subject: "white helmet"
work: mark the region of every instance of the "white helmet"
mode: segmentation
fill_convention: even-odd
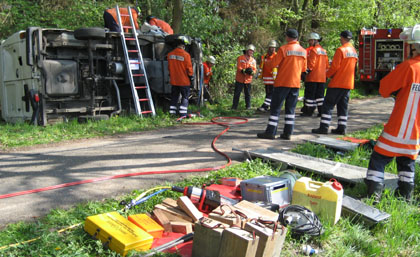
[[[251,50],[255,52],[255,46],[253,44],[249,44],[246,49],[247,50]]]
[[[272,47],[277,48],[278,46],[276,41],[275,40],[271,40],[268,45],[268,47]]]
[[[419,44],[420,42],[420,24],[416,24],[413,28],[405,28],[404,27],[403,32],[400,33],[399,38],[405,41],[409,44],[413,44],[415,43]]]
[[[215,57],[211,56],[208,57],[208,62],[214,65],[216,62],[216,61]]]
[[[312,34],[311,32],[308,39],[311,40],[320,40],[320,37],[318,33],[316,33],[312,32]]]

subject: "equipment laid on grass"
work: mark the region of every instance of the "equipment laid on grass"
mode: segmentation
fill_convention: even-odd
[[[104,246],[124,256],[131,250],[149,250],[153,242],[153,238],[151,235],[144,231],[133,223],[126,219],[117,212],[111,212],[87,217],[85,221],[84,230],[92,236],[93,238],[101,240]]]
[[[164,228],[147,215],[145,214],[135,214],[137,215],[132,215],[128,216],[128,220],[135,224],[136,225],[155,238],[161,238],[164,230]]]
[[[194,235],[194,232],[191,232],[181,237],[171,241],[165,244],[159,246],[153,249],[152,252],[145,255],[135,255],[138,257],[149,257],[154,256],[157,252],[161,252],[183,243],[192,240]]]
[[[302,206],[298,205],[289,205],[280,212],[279,219],[280,223],[284,226],[288,226],[291,230],[292,234],[297,235],[303,235],[320,236],[323,232],[323,227],[316,214],[310,210]]]
[[[292,204],[299,205],[303,206],[313,211],[313,212],[332,224],[334,224],[339,220],[341,213],[342,202],[343,196],[343,189],[341,184],[334,179],[324,183],[322,182],[314,181],[310,178],[306,177],[302,177],[297,180],[293,189],[293,193]]]
[[[205,211],[206,207],[208,210],[208,206],[215,208],[222,204],[227,203],[233,205],[237,203],[237,201],[227,197],[221,195],[219,191],[212,190],[202,189],[196,187],[190,186],[184,188],[173,186],[172,189],[173,191],[180,192],[189,197],[191,201],[199,204],[198,209],[201,211]]]
[[[278,204],[281,208],[286,206],[290,204],[292,197],[292,189],[290,183],[290,179],[286,178],[264,176],[257,177],[242,181],[240,184],[241,188],[242,199],[249,201],[261,201],[269,203],[273,203]]]
[[[391,215],[385,212],[383,212],[373,207],[366,204],[361,201],[348,196],[344,194],[342,205],[342,216],[348,216],[353,217],[353,219],[358,221],[362,221],[369,226],[371,226],[383,221],[387,220]]]

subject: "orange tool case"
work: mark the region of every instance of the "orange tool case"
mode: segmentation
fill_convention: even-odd
[[[111,212],[87,217],[84,226],[84,230],[95,238],[101,240],[102,243],[110,249],[124,256],[131,250],[136,250],[140,251],[149,250],[153,242],[153,237],[149,234],[122,216],[117,212]]]

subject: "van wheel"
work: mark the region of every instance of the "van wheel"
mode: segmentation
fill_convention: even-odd
[[[92,28],[80,28],[75,30],[74,33],[74,37],[79,40],[91,40],[104,39],[105,37],[105,32],[104,28],[94,27],[90,27]]]

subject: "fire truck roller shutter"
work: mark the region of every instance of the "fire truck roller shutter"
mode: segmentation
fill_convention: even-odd
[[[97,39],[101,39],[105,38],[105,32],[104,28],[92,27],[90,28],[80,28],[75,30],[74,33],[74,37],[79,40],[89,40],[89,39],[93,40]]]

